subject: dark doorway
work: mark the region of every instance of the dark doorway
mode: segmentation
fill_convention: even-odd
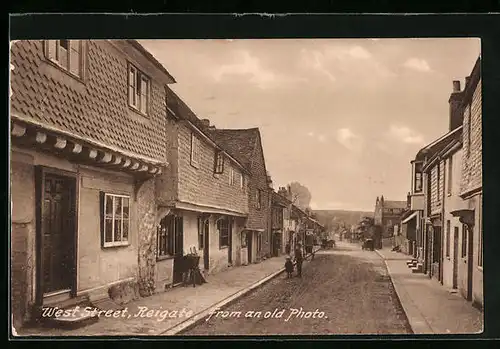
[[[467,236],[467,300],[472,302],[473,278],[473,263],[474,259],[473,258],[474,254],[473,253],[473,245],[474,241],[473,234],[474,227],[475,226],[471,225],[466,226]]]
[[[36,174],[37,192],[36,204],[37,210],[37,303],[42,304],[44,296],[68,292],[68,296],[74,296],[76,281],[76,226],[77,222],[76,207],[76,177],[63,175],[57,171],[39,167]]]
[[[233,226],[234,222],[233,218],[229,217],[229,222],[228,241],[228,264],[230,264],[230,266],[233,262],[232,253],[233,251],[232,247],[233,231]]]
[[[251,231],[247,231],[246,235],[247,243],[247,254],[248,264],[252,263],[252,251],[253,247],[252,242],[253,239],[252,238],[253,235]]]
[[[185,270],[184,262],[183,241],[183,216],[174,216],[174,229],[173,240],[172,242],[174,247],[173,254],[174,252],[173,273],[173,284],[175,285],[181,283],[183,279],[183,274]]]
[[[203,238],[204,242],[203,247],[203,252],[204,268],[205,270],[209,270],[209,262],[210,258],[209,253],[209,245],[210,241],[209,236],[209,224],[210,222],[208,218],[204,220],[203,225]]]
[[[458,287],[458,260],[459,256],[458,252],[459,240],[459,229],[458,227],[454,227],[454,238],[453,249],[454,247],[453,256],[453,280],[452,285],[453,283],[453,289],[457,289]]]
[[[281,232],[273,232],[272,238],[273,256],[277,257],[278,256],[279,256],[282,244],[281,241]]]

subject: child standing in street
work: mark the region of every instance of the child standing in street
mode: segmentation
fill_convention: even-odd
[[[299,243],[298,243],[295,250],[295,260],[297,268],[297,276],[300,277],[302,276],[302,266],[303,260],[302,245]]]

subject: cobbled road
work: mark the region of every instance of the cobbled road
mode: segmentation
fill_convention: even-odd
[[[362,251],[358,245],[339,243],[337,247],[331,250],[317,252],[314,260],[304,262],[302,279],[295,276],[288,280],[285,275],[281,275],[226,308],[214,313],[200,324],[180,335],[274,335],[281,334],[288,335],[299,334],[306,335],[321,334],[325,335],[344,334],[399,334],[412,333],[406,317],[399,303],[383,261],[375,251]]]

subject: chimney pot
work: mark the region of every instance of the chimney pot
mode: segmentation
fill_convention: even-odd
[[[461,88],[460,87],[460,81],[456,80],[454,81],[453,82],[453,92],[460,92]]]
[[[208,119],[202,119],[201,121],[203,125],[203,126],[208,127],[210,127],[210,120]]]
[[[470,76],[467,76],[465,79],[465,84],[464,88],[466,88],[469,84],[470,80]]]

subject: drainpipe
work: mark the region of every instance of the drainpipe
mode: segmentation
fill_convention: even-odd
[[[439,277],[441,284],[444,284],[443,280],[444,260],[444,256],[446,249],[446,247],[443,242],[450,243],[443,238],[448,235],[445,230],[446,226],[445,221],[445,200],[447,193],[447,189],[450,184],[447,180],[449,177],[447,171],[446,161],[443,165],[443,188],[441,208],[441,230],[440,243],[441,247],[440,260],[439,273]],[[440,159],[440,163],[444,159]]]

